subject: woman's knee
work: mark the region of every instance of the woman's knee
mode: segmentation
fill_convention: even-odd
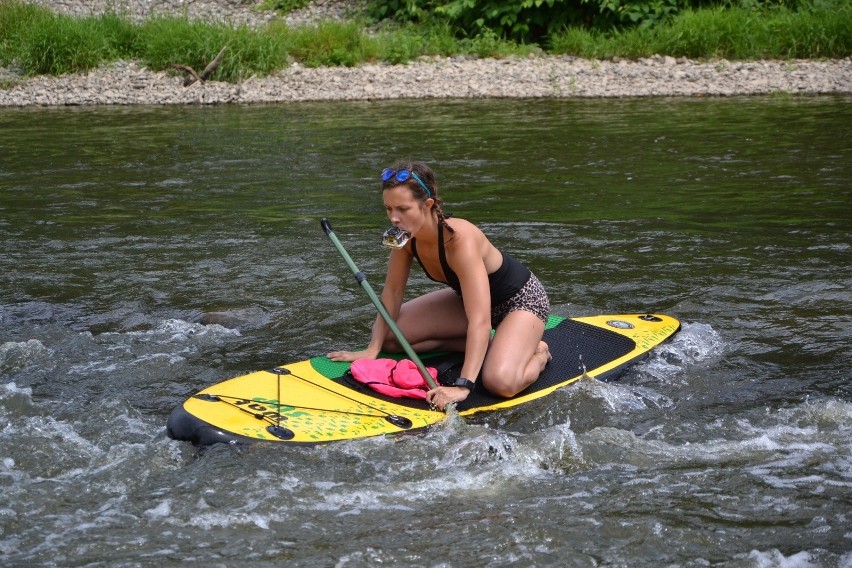
[[[518,369],[503,363],[502,365],[489,365],[484,368],[482,372],[482,377],[483,383],[487,390],[496,396],[507,398],[514,396],[524,388],[522,374]]]
[[[491,381],[485,383],[487,390],[496,396],[503,398],[511,398],[520,392],[524,388],[520,388],[519,385],[504,381]]]

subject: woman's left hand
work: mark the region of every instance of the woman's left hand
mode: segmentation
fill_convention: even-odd
[[[429,391],[426,398],[428,402],[440,410],[444,410],[448,404],[462,401],[466,399],[470,393],[469,389],[462,387],[450,387],[440,386]]]

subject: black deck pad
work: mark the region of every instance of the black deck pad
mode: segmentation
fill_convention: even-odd
[[[544,338],[550,348],[553,358],[536,382],[516,396],[523,396],[567,382],[576,377],[613,361],[631,352],[637,346],[633,340],[613,331],[570,319],[565,319],[554,327],[545,331]],[[423,359],[425,365],[439,369],[440,382],[451,382],[460,376],[462,357],[456,352]],[[476,389],[463,401],[457,405],[457,410],[462,411],[474,408],[483,408],[497,404],[505,400],[487,392],[478,380]],[[385,396],[357,382],[350,375],[344,375],[340,381],[352,388],[398,404],[419,408],[427,408],[429,403],[416,399],[400,399]],[[615,369],[605,376],[597,376],[605,380],[620,369]]]

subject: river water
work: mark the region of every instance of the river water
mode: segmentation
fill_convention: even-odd
[[[852,98],[780,98],[334,103],[260,106],[0,109],[0,563],[4,566],[293,566],[852,567],[852,222]],[[378,241],[386,224],[378,191],[377,174],[398,157],[420,157],[436,167],[448,211],[479,223],[499,246],[530,265],[550,291],[554,312],[566,315],[655,311],[677,316],[684,326],[676,337],[614,382],[583,381],[529,405],[464,421],[453,415],[428,433],[307,448],[215,446],[204,451],[166,438],[165,419],[185,398],[215,381],[365,342],[374,310],[318,224],[329,216],[338,236],[378,290],[387,258]],[[410,286],[417,293],[435,286],[417,273]]]

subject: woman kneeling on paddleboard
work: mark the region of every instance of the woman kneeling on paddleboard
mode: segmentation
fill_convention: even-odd
[[[486,389],[497,396],[512,397],[536,381],[551,357],[548,346],[542,339],[550,302],[541,283],[523,264],[498,250],[478,227],[463,219],[446,217],[432,170],[422,162],[401,162],[381,172],[383,203],[395,232],[384,239],[395,247],[391,253],[381,301],[415,351],[462,351],[465,355],[458,386],[440,386],[428,392],[427,400],[442,410],[448,404],[466,399],[479,376]],[[353,361],[363,358],[376,358],[381,351],[400,352],[401,347],[380,315],[374,325],[370,343],[364,351],[338,351],[327,354],[334,361]],[[413,259],[417,259],[428,278],[450,286],[402,303]]]

